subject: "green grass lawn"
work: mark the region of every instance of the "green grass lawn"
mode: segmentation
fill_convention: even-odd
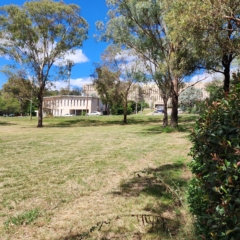
[[[44,128],[36,128],[37,122],[35,117],[31,122],[27,117],[9,118],[0,117],[0,239],[40,239],[59,240],[84,239],[193,239],[191,218],[188,213],[185,198],[187,183],[191,175],[186,165],[189,160],[188,153],[191,146],[189,139],[189,131],[193,126],[196,116],[186,115],[180,117],[180,131],[163,130],[161,126],[161,116],[132,115],[128,117],[130,124],[122,125],[122,116],[80,117],[60,117],[44,119]]]

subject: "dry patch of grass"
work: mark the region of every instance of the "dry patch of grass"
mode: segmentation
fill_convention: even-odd
[[[174,194],[178,194],[184,204],[184,193],[187,181],[185,176],[190,176],[186,164],[188,160],[187,154],[190,147],[188,132],[177,132],[165,133],[161,130],[159,117],[139,116],[130,116],[128,125],[122,125],[122,117],[112,117],[105,116],[92,118],[80,117],[45,119],[45,127],[41,129],[35,127],[36,123],[35,119],[31,122],[25,118],[1,119],[0,152],[0,236],[4,239],[47,239],[51,240],[90,239],[169,239],[173,237],[179,239],[189,239],[189,229],[184,230],[184,226],[190,221],[185,205],[180,206]]]

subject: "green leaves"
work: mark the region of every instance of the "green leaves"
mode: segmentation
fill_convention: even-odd
[[[237,164],[240,160],[239,148],[240,138],[240,121],[239,117],[240,101],[240,90],[239,85],[233,87],[230,93],[222,99],[208,106],[207,110],[202,113],[196,125],[196,130],[192,133],[191,137],[193,144],[190,155],[193,157],[190,167],[192,171],[197,177],[193,179],[189,189],[189,202],[191,211],[196,217],[196,225],[199,236],[202,235],[207,239],[236,239],[240,218],[239,214],[240,208],[240,186],[239,182],[240,176],[240,171]]]
[[[77,48],[81,47],[84,40],[86,40],[88,31],[88,25],[85,19],[80,16],[80,7],[73,4],[66,4],[62,1],[44,0],[37,0],[35,1],[28,1],[22,6],[12,5],[8,5],[0,8],[1,13],[0,20],[1,37],[3,43],[0,47],[0,53],[5,54],[20,64],[22,68],[29,73],[29,75],[36,77],[38,82],[39,90],[37,94],[39,102],[39,121],[38,126],[42,128],[42,103],[45,87],[50,81],[54,80],[55,75],[50,75],[51,70],[54,66],[58,70],[62,67],[55,64],[60,58],[64,60],[68,52],[74,52]]]
[[[233,59],[240,55],[239,45],[240,41],[239,34],[240,26],[237,20],[240,10],[240,1],[222,1],[214,0],[208,1],[190,0],[192,1],[184,0],[175,0],[169,9],[167,16],[164,18],[167,20],[171,30],[170,34],[173,40],[182,39],[185,46],[190,46],[193,57],[198,65],[198,66],[212,71],[221,73],[224,75],[225,81],[224,89],[227,93],[229,91],[230,69]]]

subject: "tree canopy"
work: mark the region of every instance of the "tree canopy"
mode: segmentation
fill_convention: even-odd
[[[59,64],[56,62],[60,59],[66,59],[68,54],[75,51],[77,48],[81,47],[83,42],[87,37],[88,24],[80,15],[80,7],[74,4],[67,4],[62,1],[58,2],[51,0],[35,0],[37,1],[25,2],[24,6],[11,5],[7,5],[0,8],[0,38],[2,39],[2,43],[0,47],[0,53],[8,56],[20,64],[21,67],[28,71],[31,76],[36,79],[36,83],[39,90],[37,94],[39,105],[38,110],[39,112],[38,127],[42,127],[42,119],[43,115],[42,110],[43,97],[45,88],[51,81],[54,77],[51,70],[54,66],[59,69]]]
[[[168,27],[164,18],[166,14],[166,7],[168,6],[164,0],[159,1],[143,0],[145,1],[129,0],[131,1],[123,0],[108,0],[107,4],[109,8],[108,16],[109,18],[105,26],[102,22],[97,22],[97,26],[101,33],[100,39],[106,41],[112,41],[116,43],[124,44],[128,49],[134,49],[136,53],[141,59],[145,68],[145,72],[149,81],[154,81],[158,87],[165,104],[165,109],[167,106],[167,101],[171,95],[173,100],[172,102],[173,108],[171,119],[171,123],[173,126],[177,126],[178,89],[178,87],[184,76],[191,73],[194,69],[193,65],[194,61],[188,53],[188,48],[184,48],[181,46],[181,42],[172,42],[168,32]],[[167,114],[165,114],[163,125],[168,125]],[[184,55],[186,61],[182,61]]]
[[[239,17],[240,9],[240,1],[209,0],[205,1],[193,0],[189,1],[185,0],[177,0],[173,2],[167,19],[169,24],[171,27],[171,36],[176,42],[180,37],[185,43],[185,45],[191,44],[193,48],[192,53],[198,59],[198,67],[204,68],[211,71],[223,73],[224,77],[224,88],[225,92],[229,92],[230,78],[230,70],[233,60],[239,56],[240,52],[240,21]]]
[[[32,97],[31,94],[33,90],[31,82],[28,80],[26,80],[24,75],[22,75],[17,76],[11,76],[8,81],[8,82],[3,85],[2,91],[6,98],[15,98],[19,103],[19,111],[22,115],[22,113],[26,113],[30,102]]]

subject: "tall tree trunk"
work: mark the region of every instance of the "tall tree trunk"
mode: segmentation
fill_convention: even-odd
[[[178,127],[178,80],[179,79],[175,78],[172,83],[172,105],[171,120],[170,125],[175,128]]]
[[[126,124],[127,124],[127,101],[125,101],[124,106],[124,110],[123,108],[124,112],[124,118],[123,123]]]
[[[43,121],[43,115],[42,104],[42,100],[41,102],[39,98],[38,111],[38,123],[37,127],[43,127],[42,123]]]
[[[107,115],[110,115],[110,106],[107,102],[107,104],[105,104],[105,111]]]
[[[124,113],[124,118],[123,123],[126,124],[127,124],[127,115],[128,114]]]
[[[38,123],[37,127],[43,127],[43,123],[42,125],[43,121],[43,96],[44,92],[43,87],[40,87],[38,97],[38,102],[39,100],[38,107]]]
[[[167,98],[163,96],[164,108],[164,112],[163,123],[163,127],[169,126],[168,125],[168,119],[167,106],[168,98]]]
[[[225,92],[229,92],[230,84],[230,68],[232,60],[233,60],[232,55],[233,54],[224,54],[222,60],[222,64],[224,68],[224,90]]]

